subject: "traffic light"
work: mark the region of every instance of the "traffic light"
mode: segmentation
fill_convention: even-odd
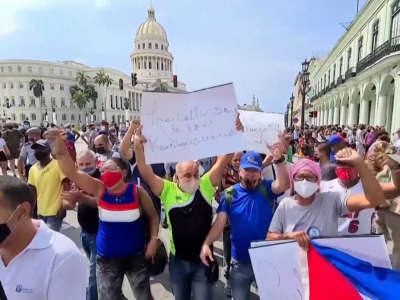
[[[177,75],[173,75],[173,84],[174,88],[177,88],[178,86],[178,80]]]
[[[309,112],[309,118],[313,118],[314,113],[313,112]]]
[[[136,86],[137,84],[137,74],[135,73],[131,73],[131,76],[132,86]]]
[[[314,111],[314,118],[317,118],[318,116],[318,111]]]
[[[119,79],[119,89],[122,90],[123,90],[123,79]]]

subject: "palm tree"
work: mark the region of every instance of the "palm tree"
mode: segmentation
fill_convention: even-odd
[[[42,80],[40,79],[31,79],[29,83],[29,89],[33,91],[34,96],[38,98],[39,99],[40,111],[40,119],[41,123],[43,121],[42,110],[42,99],[44,88],[44,84]]]
[[[88,80],[91,78],[83,73],[85,72],[79,71],[76,76],[76,80],[81,87],[84,88],[87,86]]]
[[[98,94],[94,86],[95,85],[89,85],[85,87],[84,92],[89,100],[92,100],[94,109],[96,109],[97,105],[96,106],[96,101],[98,97]]]
[[[94,79],[94,81],[99,87],[100,90],[101,86],[105,87],[105,95],[103,99],[102,108],[103,111],[104,109],[104,116],[101,117],[107,120],[106,115],[107,107],[106,109],[107,99],[107,90],[109,86],[113,83],[113,81],[109,75],[103,70],[99,70],[101,71],[97,72],[93,79]]]
[[[76,90],[74,94],[72,95],[72,99],[73,101],[81,111],[86,105],[89,101],[88,97],[87,96],[83,91],[79,89],[80,90]]]
[[[155,87],[154,91],[157,92],[168,92],[168,83],[166,82],[161,81],[161,79],[157,79],[154,85],[155,85]]]

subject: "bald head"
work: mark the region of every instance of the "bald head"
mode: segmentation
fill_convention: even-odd
[[[185,162],[181,162],[176,165],[176,174],[177,176],[179,181],[185,180],[189,180],[193,177],[198,178],[199,176],[199,169],[197,163],[194,161],[183,161]]]
[[[94,141],[94,146],[97,153],[103,154],[109,152],[110,152],[110,142],[108,136],[103,134],[101,134],[97,136]]]

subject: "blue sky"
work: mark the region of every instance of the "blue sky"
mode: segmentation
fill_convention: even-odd
[[[329,52],[345,30],[338,24],[353,20],[356,10],[356,0],[157,0],[153,0],[157,20],[166,29],[170,45],[170,50],[174,56],[174,71],[181,81],[186,82],[189,90],[194,90],[213,85],[229,82],[234,82],[239,103],[250,102],[253,94],[260,98],[261,106],[265,111],[276,112],[283,112],[293,89],[294,79],[305,57],[322,56]],[[52,61],[63,60],[76,60],[91,66],[102,66],[115,68],[130,74],[130,54],[132,50],[137,27],[145,21],[150,0],[0,0],[0,59],[39,59]],[[359,0],[362,4],[367,0]]]

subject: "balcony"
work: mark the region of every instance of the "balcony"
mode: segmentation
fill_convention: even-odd
[[[372,65],[382,58],[394,52],[400,51],[400,36],[397,36],[388,41],[387,41],[375,49],[374,51],[358,62],[357,67],[357,73],[361,72],[368,67]]]
[[[353,67],[352,67],[348,69],[345,74],[345,81],[346,81],[352,78],[353,77],[355,77],[357,73],[356,74],[356,69]]]

